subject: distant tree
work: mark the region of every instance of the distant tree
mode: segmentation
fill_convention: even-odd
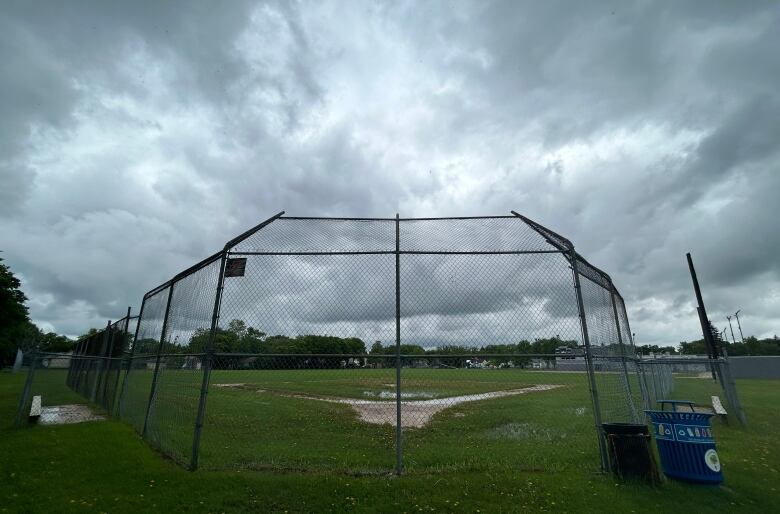
[[[39,333],[37,348],[41,351],[59,353],[65,353],[73,350],[76,342],[62,335],[57,334],[53,332],[47,332],[45,333],[38,331]]]
[[[667,353],[672,354],[677,354],[676,348],[671,346],[645,345],[642,345],[637,347],[637,351],[642,355],[657,354],[663,354]]]
[[[15,357],[16,351],[25,337],[30,327],[29,313],[26,304],[27,298],[20,288],[21,284],[7,265],[3,264],[4,259],[0,258],[0,366],[12,363]]]
[[[692,341],[689,342],[685,341],[680,342],[678,346],[678,353],[685,355],[705,355],[708,353],[707,350],[706,345],[703,339]]]
[[[373,356],[368,358],[368,363],[373,367],[381,367],[385,366],[385,359],[378,356],[383,356],[385,352],[381,341],[376,340],[372,345],[368,353]]]

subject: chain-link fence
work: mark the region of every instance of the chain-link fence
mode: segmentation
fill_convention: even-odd
[[[128,352],[138,317],[130,316],[129,310],[125,317],[113,323],[109,322],[105,329],[91,333],[77,341],[73,352],[67,354],[35,351],[26,352],[22,363],[29,370],[17,413],[16,424],[20,425],[30,413],[34,413],[39,424],[63,424],[102,419],[115,411],[120,395],[120,385],[126,366]]]
[[[640,386],[644,391],[644,409],[659,409],[658,401],[671,398],[689,400],[704,410],[712,412],[717,402],[723,400],[720,404],[727,408],[727,415],[734,418],[744,426],[747,422],[732,375],[729,360],[725,358],[712,359],[706,356],[692,356],[688,357],[670,357],[646,358],[636,361],[640,369]]]
[[[567,239],[514,212],[509,216],[469,218],[302,218],[277,215],[227,243],[223,249],[146,294],[132,339],[129,321],[121,330],[113,326],[80,342],[64,379],[72,390],[132,424],[145,439],[184,466],[220,469],[338,470],[358,474],[449,469],[558,469],[574,465],[606,464],[602,422],[643,422],[642,408],[649,405],[648,373],[655,365],[636,359],[624,302],[609,277],[582,258]],[[659,368],[653,395],[672,392]]]

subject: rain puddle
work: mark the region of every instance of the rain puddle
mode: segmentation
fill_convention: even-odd
[[[416,399],[424,398],[426,399],[435,398],[439,396],[432,392],[423,391],[413,392],[405,392],[401,391],[401,399]],[[396,395],[395,391],[384,390],[378,393],[373,391],[363,391],[363,395],[369,397],[376,397],[382,399],[395,399]]]
[[[49,425],[72,424],[90,421],[105,420],[104,416],[96,414],[86,405],[75,404],[73,405],[65,405],[45,407],[42,408],[38,424],[43,425]]]

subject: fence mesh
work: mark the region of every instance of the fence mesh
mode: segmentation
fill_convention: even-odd
[[[157,371],[146,427],[147,436],[152,443],[180,463],[189,464],[197,412],[203,381],[203,356],[210,339],[211,318],[213,313],[221,261],[216,259],[186,276],[173,282],[170,309],[166,320],[164,338],[160,349],[161,355]]]
[[[123,391],[119,407],[119,416],[133,425],[137,431],[143,432],[150,399],[153,378],[156,370],[157,359],[170,291],[170,285],[146,295],[144,299],[141,310],[131,354],[127,366],[127,372],[124,378]]]
[[[79,342],[75,355],[62,358],[62,368],[30,365],[30,385],[20,405],[21,414],[35,391],[67,384],[71,401],[100,406],[132,424],[149,442],[183,465],[220,469],[342,470],[349,473],[428,472],[444,469],[490,470],[495,469],[556,470],[573,466],[591,466],[597,455],[604,464],[603,444],[593,445],[593,425],[601,443],[600,422],[643,422],[642,411],[660,399],[690,389],[699,402],[720,383],[730,406],[739,406],[735,388],[728,389],[728,367],[718,361],[720,382],[691,377],[667,363],[636,359],[625,304],[610,278],[577,254],[568,240],[522,216],[434,219],[372,219],[298,218],[277,216],[229,242],[224,249],[145,295],[137,324],[129,317]]]

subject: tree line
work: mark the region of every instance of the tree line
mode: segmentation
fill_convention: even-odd
[[[26,303],[28,299],[21,289],[21,283],[0,257],[0,367],[12,364],[16,356],[17,348],[27,351],[37,348],[42,351],[55,352],[67,352],[73,349],[75,342],[64,336],[51,332],[43,331],[31,321]]]

